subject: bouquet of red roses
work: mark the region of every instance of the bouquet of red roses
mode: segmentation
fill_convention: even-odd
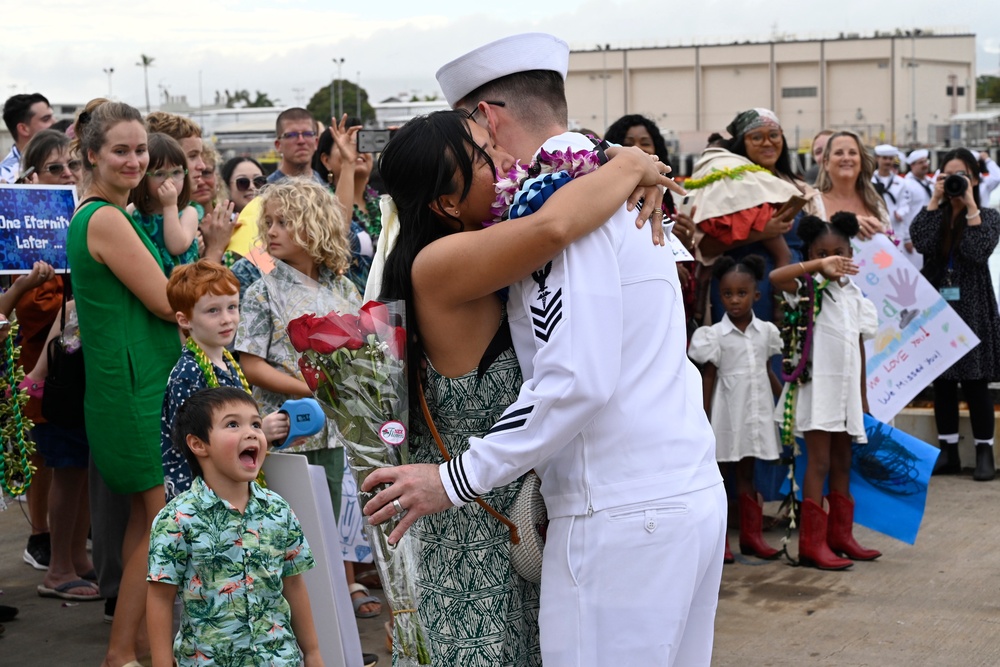
[[[287,331],[294,349],[302,354],[298,363],[305,380],[328,417],[335,421],[343,438],[350,468],[357,483],[359,504],[363,508],[378,490],[366,493],[360,490],[365,479],[376,468],[402,465],[408,462],[407,438],[408,412],[407,381],[405,370],[406,333],[401,302],[389,304],[369,301],[355,314],[330,313],[324,316],[304,315],[288,322]],[[417,612],[416,570],[419,544],[409,532],[392,548],[387,540],[398,521],[398,517],[378,526],[363,525],[372,548],[384,590],[394,611],[397,665],[430,665],[431,661],[426,629],[421,626]]]

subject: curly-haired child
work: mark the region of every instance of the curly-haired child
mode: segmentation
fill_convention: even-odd
[[[860,229],[856,215],[843,211],[832,216],[830,223],[809,215],[801,221],[796,233],[803,240],[805,261],[776,269],[769,274],[774,287],[782,291],[791,310],[786,316],[785,387],[774,415],[785,435],[792,433],[805,439],[808,457],[802,492],[802,511],[799,539],[799,562],[822,569],[840,570],[852,566],[852,560],[874,560],[882,553],[861,547],[853,537],[854,504],[849,489],[853,442],[867,442],[863,416],[867,410],[864,340],[875,335],[878,325],[876,308],[848,276],[858,274],[850,241]],[[829,517],[823,507],[823,490],[828,481]]]

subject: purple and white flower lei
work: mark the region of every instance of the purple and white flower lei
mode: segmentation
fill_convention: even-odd
[[[524,167],[519,161],[504,175],[499,174],[495,189],[497,196],[491,207],[492,220],[483,223],[486,227],[507,219],[510,207],[517,193],[529,179],[534,178],[544,173],[556,173],[564,170],[573,178],[587,174],[597,169],[600,164],[597,153],[589,150],[557,150],[550,152],[543,148],[528,168]]]

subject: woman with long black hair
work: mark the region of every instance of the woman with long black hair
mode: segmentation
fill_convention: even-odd
[[[1000,237],[1000,214],[994,209],[980,206],[979,176],[976,157],[967,149],[959,148],[944,154],[930,203],[917,216],[911,225],[911,238],[917,251],[924,256],[923,274],[979,338],[980,343],[938,377],[934,382],[934,411],[941,451],[934,473],[956,474],[962,471],[958,450],[959,432],[958,384],[968,404],[976,452],[975,481],[986,481],[995,478],[994,445],[995,418],[988,383],[1000,379],[1000,316],[988,263]]]

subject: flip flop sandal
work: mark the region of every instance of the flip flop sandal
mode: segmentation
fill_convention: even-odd
[[[357,583],[350,585],[349,591],[356,618],[372,618],[381,615],[381,609],[376,612],[360,612],[360,607],[366,604],[375,603],[381,605],[382,601],[378,598],[371,595],[369,590],[362,584]],[[360,592],[364,595],[355,599],[354,594]]]
[[[54,588],[49,588],[41,584],[37,586],[38,595],[42,597],[56,598],[77,601],[96,601],[102,599],[94,584],[83,579],[79,579],[64,583]],[[84,595],[69,593],[68,591],[75,588],[89,588],[94,591],[92,595]]]

